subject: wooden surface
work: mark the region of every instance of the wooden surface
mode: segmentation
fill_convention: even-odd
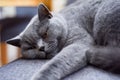
[[[1,57],[0,61],[1,59],[1,65],[4,65],[8,63],[7,58],[7,47],[5,43],[3,42],[0,43],[1,47],[1,52],[0,53]]]
[[[16,49],[17,53],[16,51],[16,58],[15,56],[13,60],[9,60],[8,58],[10,58],[9,54],[11,53],[7,51],[9,50],[7,49],[11,46],[7,47],[9,46],[4,42],[1,42],[0,45],[0,66],[2,66],[9,63],[10,62],[20,57],[21,57],[21,50],[19,48],[13,48],[13,52],[14,50],[15,49]]]
[[[48,9],[51,9],[52,1],[53,0],[0,0],[0,5],[1,7],[10,6],[32,6],[30,7],[34,6],[38,6],[41,2],[45,4],[50,8]]]
[[[0,6],[37,6],[39,2],[43,1],[41,0],[0,0]]]
[[[2,62],[1,61],[2,61],[1,56],[2,51],[1,50],[1,45],[0,43],[0,68],[2,66]]]

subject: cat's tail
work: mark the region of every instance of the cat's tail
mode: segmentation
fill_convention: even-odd
[[[120,48],[116,47],[99,47],[101,46],[97,47],[99,46],[95,46],[93,47],[86,52],[87,60],[88,58],[88,63],[95,66],[103,69],[106,70],[117,73],[120,73]]]

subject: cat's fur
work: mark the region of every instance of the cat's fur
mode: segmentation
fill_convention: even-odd
[[[111,33],[105,33],[107,32],[102,30],[114,30],[114,26],[118,28],[119,28],[119,18],[120,14],[117,13],[120,9],[119,5],[120,1],[118,0],[108,0],[110,1],[104,0],[78,0],[78,1],[67,7],[65,9],[58,13],[50,13],[48,9],[42,4],[39,5],[38,10],[38,15],[35,16],[28,25],[27,27],[21,34],[14,38],[8,41],[8,43],[21,47],[23,57],[28,58],[52,58],[49,62],[44,65],[43,66],[37,74],[36,73],[32,79],[33,80],[57,80],[61,79],[67,75],[76,71],[86,66],[87,65],[87,61],[92,63],[90,64],[92,64],[96,65],[96,63],[90,60],[93,60],[92,56],[96,57],[98,55],[94,55],[95,52],[90,51],[92,46],[96,45],[101,46],[114,46],[118,47],[119,46],[118,41],[117,43],[115,38],[114,41],[116,43],[112,43],[112,41],[111,36],[108,36]],[[102,35],[106,35],[107,37],[103,37]],[[116,32],[115,35],[119,36]],[[87,58],[86,55],[86,50],[87,52]],[[111,22],[114,21],[115,19],[115,22]],[[110,25],[111,23],[111,26],[107,26]],[[114,15],[114,16],[111,15],[115,14]],[[101,65],[103,65],[102,62]],[[112,3],[112,8],[111,6]],[[104,52],[103,55],[104,57]],[[87,59],[88,56],[88,61]]]
[[[95,42],[95,46],[88,50],[87,52],[89,60],[88,60],[90,64],[91,64],[104,69],[107,70],[117,73],[120,73],[120,59],[119,61],[120,55],[120,0],[112,0],[106,1],[108,0],[103,0],[102,5],[101,6],[98,10],[94,19],[94,24],[93,33]]]
[[[118,47],[113,47],[107,46],[109,47],[101,46],[96,46],[98,47],[94,47],[87,51],[87,55],[88,57],[87,58],[89,63],[95,66],[109,71],[112,72],[120,74],[120,59],[119,61],[120,55],[120,48]]]

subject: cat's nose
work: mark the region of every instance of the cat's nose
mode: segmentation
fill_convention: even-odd
[[[44,51],[44,48],[46,47],[42,46],[41,47],[40,46],[38,50],[40,51]]]

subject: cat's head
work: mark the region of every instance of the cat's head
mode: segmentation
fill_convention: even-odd
[[[61,50],[65,43],[65,42],[67,35],[67,26],[66,22],[64,18],[58,14],[56,15],[57,14],[52,14],[44,4],[40,4],[38,7],[38,15],[34,16],[24,31],[18,35],[18,36],[7,41],[7,43],[21,48],[23,57],[30,58],[44,58],[48,56],[48,59],[50,56],[54,56],[54,54],[55,54]]]

